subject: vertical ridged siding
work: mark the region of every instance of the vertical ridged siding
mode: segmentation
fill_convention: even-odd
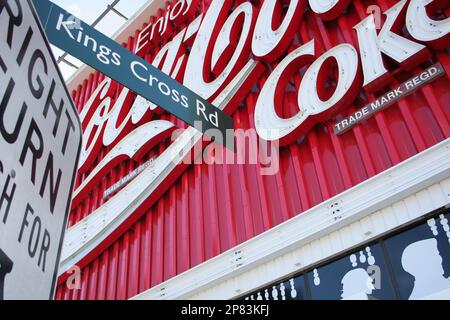
[[[82,270],[81,290],[68,290],[64,284],[59,285],[56,299],[127,299],[195,266],[279,224],[444,140],[450,136],[449,79],[446,75],[341,136],[335,137],[332,126],[336,119],[316,126],[305,138],[281,149],[280,172],[273,176],[260,176],[260,165],[191,165],[150,210],[118,240]],[[376,3],[384,10],[395,4],[396,0],[356,1],[351,3],[347,14],[332,22],[323,22],[316,16],[307,11],[289,51],[314,38],[317,42],[317,49],[322,52],[344,42],[357,46],[356,32],[351,28],[366,16],[365,8]],[[113,169],[84,200],[72,210],[69,227],[75,224],[104,204],[103,192],[141,164],[127,161]],[[267,71],[233,116],[235,128],[254,128],[254,111],[258,93],[271,71]],[[79,112],[104,77],[97,72],[89,77],[72,95]],[[287,116],[298,112],[296,93],[287,92],[283,113]],[[432,56],[450,70],[450,61],[447,51],[435,51]],[[352,106],[339,116],[346,116],[376,96],[372,95],[357,100],[358,105]],[[165,142],[147,155],[142,162],[161,152],[169,145]],[[153,118],[168,119],[183,128],[184,123],[170,115],[164,114]],[[198,10],[205,12],[211,1],[203,0]],[[102,150],[93,167],[109,152],[110,147]],[[89,172],[77,177],[77,186],[88,176]],[[133,50],[134,37],[123,46]],[[146,58],[150,62],[159,48],[154,49]],[[297,87],[302,76],[298,75],[293,80]],[[417,69],[405,74],[411,76],[421,70]],[[178,26],[170,38],[185,26]]]

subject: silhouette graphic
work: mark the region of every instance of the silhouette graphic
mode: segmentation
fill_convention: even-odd
[[[4,283],[6,275],[11,272],[13,265],[13,263],[4,252],[0,249],[0,300],[4,300]]]
[[[403,251],[401,262],[404,270],[410,274],[415,278],[413,290],[408,300],[416,300],[442,291],[450,288],[450,280],[444,277],[444,270],[442,264],[443,261],[438,250],[438,244],[436,239],[432,238],[433,239],[422,240],[414,243],[405,248],[404,253]]]
[[[375,288],[373,284],[373,279],[369,275],[366,270],[361,268],[357,268],[350,271],[344,276],[341,282],[342,284],[342,296],[341,294],[342,299],[347,299],[359,295],[366,295],[364,296],[370,295]]]

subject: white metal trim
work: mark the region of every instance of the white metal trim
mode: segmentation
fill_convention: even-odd
[[[255,289],[268,283],[319,262],[327,255],[311,252],[312,257],[306,263],[297,258],[295,252],[317,240],[370,216],[379,210],[391,206],[408,204],[407,198],[439,183],[445,187],[446,195],[441,197],[430,206],[423,205],[423,212],[417,214],[416,218],[433,210],[446,205],[450,202],[450,170],[450,138],[439,144],[372,178],[349,190],[262,234],[204,263],[133,298],[146,300],[165,299],[231,299],[246,292],[246,274],[257,271],[260,275],[260,282],[247,290]],[[385,233],[413,220],[412,216],[392,222],[389,227],[378,231],[369,230],[356,241],[349,244],[349,248],[359,245],[378,235]],[[290,255],[290,266],[280,267],[276,260],[281,257]],[[270,272],[264,269],[269,261],[272,266]],[[333,253],[331,242],[330,249],[325,251]],[[236,284],[224,285],[228,282]],[[275,272],[279,274],[277,279]]]

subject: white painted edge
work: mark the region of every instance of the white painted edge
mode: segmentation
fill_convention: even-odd
[[[450,138],[427,150],[335,197],[248,241],[141,294],[131,299],[134,300],[161,300],[188,299],[225,281],[238,277],[255,268],[304,246],[309,243],[344,227],[432,185],[450,177]],[[219,293],[226,299],[231,299],[245,292],[238,293],[231,291]],[[302,269],[309,267],[302,265]]]
[[[151,17],[156,15],[158,10],[164,8],[165,0],[150,0],[142,6],[132,17],[129,17],[129,19],[115,34],[112,38],[117,42],[120,43],[126,42],[130,36],[135,36],[135,31],[140,29],[144,23],[148,23]],[[85,64],[83,64],[66,82],[67,87],[70,92],[77,89],[78,86],[82,84],[84,80],[88,79],[89,75],[96,70]]]

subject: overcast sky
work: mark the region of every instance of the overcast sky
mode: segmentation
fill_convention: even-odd
[[[113,0],[50,0],[89,24],[93,23],[102,12],[106,9],[108,5],[114,2]],[[114,35],[126,21],[114,12],[110,12],[96,27],[100,31],[110,37]],[[128,18],[132,17],[145,3],[152,0],[122,0],[114,7],[121,13]],[[67,79],[77,70],[64,63],[60,63],[60,68],[65,78]],[[82,63],[73,57],[69,57],[66,59],[78,66],[82,65]],[[57,58],[63,54],[63,52],[57,48],[53,47],[54,52]]]

